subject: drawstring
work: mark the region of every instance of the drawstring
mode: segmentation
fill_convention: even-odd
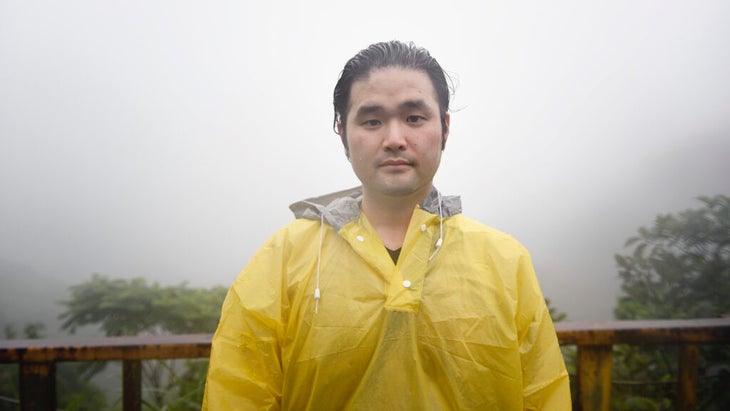
[[[315,303],[315,314],[318,313],[318,305],[321,295],[319,285],[320,287],[320,278],[321,256],[323,243],[324,225],[324,212],[320,212],[320,230],[319,243],[317,263],[317,269],[316,274],[314,295]]]
[[[429,262],[433,258],[440,249],[440,248],[443,243],[443,221],[442,200],[440,192],[441,191],[437,191],[438,199],[439,221],[439,238],[435,244],[435,249],[429,258]]]

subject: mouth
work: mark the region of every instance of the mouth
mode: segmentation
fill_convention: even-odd
[[[413,163],[405,159],[399,158],[394,158],[392,159],[387,159],[383,161],[380,163],[380,167],[389,168],[400,168],[411,167]]]

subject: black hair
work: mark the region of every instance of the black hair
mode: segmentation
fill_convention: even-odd
[[[341,137],[346,147],[345,134],[345,124],[348,116],[350,94],[353,82],[367,77],[373,70],[382,68],[397,67],[424,71],[430,79],[435,91],[441,117],[443,135],[447,130],[445,116],[449,109],[449,104],[452,88],[450,79],[436,60],[426,49],[417,46],[411,42],[407,43],[395,41],[375,43],[360,51],[346,63],[333,92],[334,116],[333,128],[337,131],[337,122],[341,123],[343,132]]]

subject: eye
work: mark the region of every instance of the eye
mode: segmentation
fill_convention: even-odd
[[[367,120],[362,123],[361,124],[366,127],[378,127],[376,126],[380,125],[380,121],[376,119],[369,119],[371,120]]]
[[[426,120],[426,118],[422,116],[418,115],[409,115],[406,119],[407,122],[412,123],[417,123]]]

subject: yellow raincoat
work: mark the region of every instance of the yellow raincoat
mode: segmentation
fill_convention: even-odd
[[[434,190],[413,213],[398,262],[394,263],[374,229],[359,209],[359,192],[351,190],[291,205],[298,218],[269,239],[232,284],[222,309],[222,316],[213,341],[203,409],[213,411],[236,410],[544,410],[566,411],[571,409],[568,377],[555,333],[527,251],[511,237],[462,216],[459,197],[443,197]],[[320,289],[320,299],[315,299],[315,288]],[[442,236],[442,247],[434,246]]]

